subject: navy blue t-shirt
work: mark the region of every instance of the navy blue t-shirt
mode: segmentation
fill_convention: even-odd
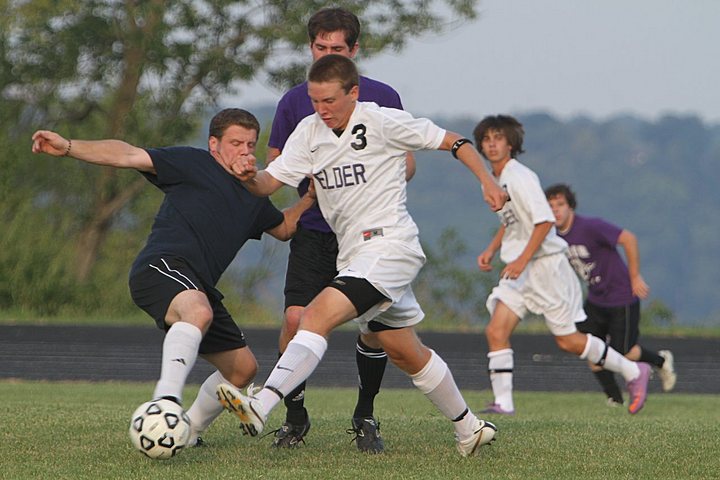
[[[257,197],[248,192],[237,179],[232,176],[205,150],[189,147],[147,148],[157,174],[142,172],[147,179],[166,194],[155,219],[149,238],[133,264],[132,271],[141,265],[145,265],[161,255],[182,257],[205,284],[205,288],[213,288],[245,242],[250,239],[259,239],[264,231],[278,226],[284,219],[283,214],[266,198]]]

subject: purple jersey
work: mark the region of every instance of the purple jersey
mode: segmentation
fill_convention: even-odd
[[[588,285],[588,300],[596,305],[609,307],[629,305],[636,300],[633,294],[627,267],[617,248],[617,242],[622,229],[599,218],[584,217],[576,214],[570,230],[564,233],[557,232],[569,245],[569,258],[576,271]]]
[[[276,148],[282,151],[288,138],[300,121],[307,116],[315,113],[310,99],[307,92],[307,81],[294,87],[285,94],[278,103],[268,143],[270,147]],[[383,107],[402,109],[401,101],[397,92],[388,85],[366,77],[360,76],[359,81],[359,101],[374,102]],[[324,219],[317,204],[302,213],[299,223],[306,229],[324,232],[331,232],[331,229]],[[309,180],[305,180],[299,185],[298,190],[301,196],[307,191]]]

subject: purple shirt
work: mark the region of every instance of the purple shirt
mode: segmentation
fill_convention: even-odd
[[[279,101],[274,118],[268,143],[270,147],[276,148],[282,151],[288,138],[300,121],[307,116],[315,113],[310,99],[307,92],[307,81],[288,91]],[[393,88],[388,85],[366,77],[360,76],[359,81],[359,101],[374,102],[380,106],[401,109],[403,108],[399,95]],[[307,229],[324,232],[331,232],[331,229],[324,219],[319,208],[316,204],[304,212],[299,221],[300,225]],[[298,191],[301,196],[308,190],[309,180],[304,180],[298,187]]]
[[[569,245],[569,259],[576,271],[588,286],[588,301],[600,306],[611,307],[629,305],[637,299],[633,294],[627,267],[617,248],[617,242],[622,229],[599,218],[584,217],[576,214],[570,230],[564,233],[557,232]]]

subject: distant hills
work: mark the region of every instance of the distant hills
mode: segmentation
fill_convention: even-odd
[[[707,125],[695,116],[667,116],[652,122],[628,116],[622,116],[599,121],[583,117],[561,120],[545,113],[515,114],[525,127],[525,154],[518,158],[538,174],[544,187],[557,182],[569,183],[578,195],[578,213],[602,217],[634,232],[640,242],[641,270],[652,290],[650,299],[659,299],[672,309],[682,324],[710,324],[720,320],[720,302],[717,290],[720,283],[720,217],[720,125]],[[409,208],[418,224],[423,242],[434,242],[444,229],[456,228],[472,253],[467,258],[468,268],[476,268],[475,257],[487,244],[498,225],[497,217],[485,207],[476,179],[447,152],[419,152],[417,173],[409,185]],[[441,126],[470,137],[479,118],[432,118]],[[274,106],[252,109],[265,125],[269,125],[274,111]]]

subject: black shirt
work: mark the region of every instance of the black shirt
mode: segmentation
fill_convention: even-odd
[[[259,239],[264,231],[278,226],[284,219],[283,214],[266,198],[257,197],[248,192],[237,179],[232,176],[205,150],[189,147],[147,148],[157,174],[142,172],[148,180],[164,192],[165,197],[155,218],[149,238],[133,264],[132,271],[143,266],[163,255],[182,257],[206,285],[212,291],[222,274],[248,239]]]

